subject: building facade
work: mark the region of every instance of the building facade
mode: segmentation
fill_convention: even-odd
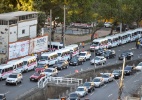
[[[37,20],[38,16],[38,12],[19,11],[15,12],[13,12],[0,14],[0,62],[4,61],[4,59],[9,59],[9,46],[10,48],[9,44],[19,41],[24,41],[29,39],[36,38],[37,34],[37,25],[38,21]],[[23,44],[18,44],[21,45]],[[26,41],[25,43],[27,43]],[[17,49],[16,47],[15,49]]]

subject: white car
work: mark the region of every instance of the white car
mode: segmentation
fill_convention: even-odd
[[[94,82],[95,86],[95,87],[99,87],[103,85],[104,85],[104,79],[101,77],[95,77],[92,82]]]
[[[95,64],[100,65],[101,64],[105,64],[107,59],[103,56],[96,56],[94,61],[94,57],[90,62],[91,65],[94,64],[95,61]]]
[[[58,74],[58,70],[55,68],[48,68],[44,70],[44,72],[46,75],[47,76],[57,76]]]
[[[23,77],[21,73],[13,73],[9,75],[6,80],[6,85],[10,84],[14,84],[17,85],[17,84],[22,82]]]
[[[85,61],[89,59],[89,61],[91,57],[91,53],[88,51],[82,51],[84,52],[80,52],[79,57],[79,59],[83,59]]]
[[[88,91],[86,87],[84,86],[79,86],[75,92],[75,93],[79,94],[80,97],[83,97],[88,94]]]
[[[105,22],[104,25],[104,27],[108,28],[112,27],[113,24],[110,22]]]
[[[100,73],[102,78],[103,78],[105,83],[107,83],[113,81],[114,77],[114,75],[110,73]]]
[[[141,62],[134,68],[137,70],[138,70],[142,71],[142,62]]]

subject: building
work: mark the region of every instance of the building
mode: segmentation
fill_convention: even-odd
[[[35,38],[37,35],[37,24],[38,12],[21,11],[16,11],[18,12],[13,12],[0,14],[0,63],[2,59],[3,60],[4,57],[8,58],[9,54],[9,44],[15,42],[23,40],[27,40],[33,38]]]

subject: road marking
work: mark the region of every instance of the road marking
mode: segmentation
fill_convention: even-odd
[[[22,85],[19,85],[20,88]]]
[[[112,95],[111,93],[108,97],[112,96]]]
[[[7,94],[11,91],[9,91],[4,94]]]
[[[102,88],[106,87],[106,86],[105,84]]]
[[[133,81],[136,82],[140,80],[138,80]]]
[[[95,94],[94,93],[94,92],[90,94],[91,95]]]

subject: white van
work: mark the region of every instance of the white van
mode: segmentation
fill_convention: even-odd
[[[58,60],[58,56],[57,52],[47,52],[42,54],[41,53],[40,61],[39,59],[38,63],[41,64],[54,65]]]
[[[50,47],[50,42],[48,42],[48,46],[49,50],[53,51],[63,48],[63,44],[59,42],[51,42],[51,50]]]
[[[14,69],[16,69],[16,67],[11,64],[1,64],[0,67],[0,80],[5,79],[11,74],[13,73]]]
[[[58,56],[58,60],[68,60],[69,62],[70,58],[71,55],[70,54],[70,49],[68,48],[65,48],[61,49],[54,51],[57,52]]]
[[[19,72],[24,72],[25,70],[23,64],[23,60],[19,59],[15,60],[12,60],[7,62],[7,64],[12,64],[16,69],[17,70],[21,71]]]
[[[70,49],[70,53],[72,53],[72,56],[78,55],[79,53],[79,46],[76,44],[72,44],[65,47],[66,48]]]
[[[28,72],[30,70],[34,70],[37,66],[37,60],[35,56],[27,56],[21,59],[23,62],[24,67],[24,71]]]

